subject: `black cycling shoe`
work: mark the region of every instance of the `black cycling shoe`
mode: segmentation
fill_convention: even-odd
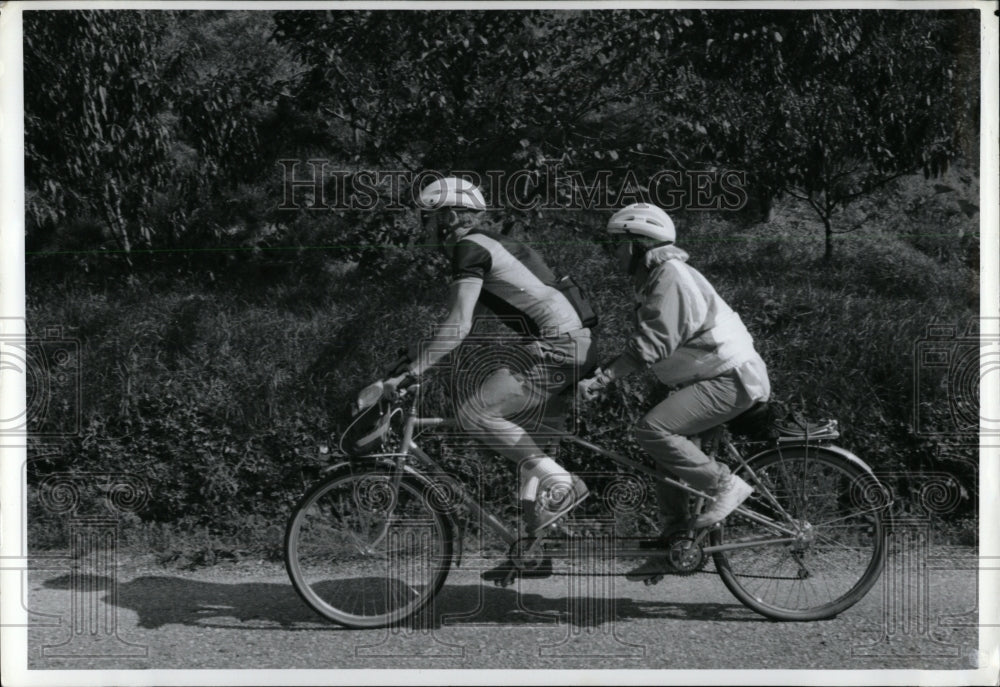
[[[645,582],[674,572],[674,569],[667,556],[654,556],[649,558],[643,563],[627,572],[625,576],[628,581],[641,581]]]
[[[508,557],[504,562],[493,568],[482,573],[481,578],[486,581],[497,583],[511,582],[515,579],[543,579],[552,576],[553,572],[552,558],[546,558],[534,567],[520,568]]]
[[[628,581],[642,581],[648,583],[656,578],[675,572],[675,570],[666,554],[658,554],[648,558],[645,562],[630,570],[624,575]],[[658,538],[665,547],[672,536],[685,532],[688,528],[688,520],[680,518],[671,518],[662,528]]]

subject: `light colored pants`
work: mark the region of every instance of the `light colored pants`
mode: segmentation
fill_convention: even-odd
[[[537,443],[545,441],[544,433],[538,426],[543,423],[561,430],[565,419],[566,403],[572,403],[572,399],[555,399],[559,394],[585,377],[597,364],[597,351],[590,330],[584,329],[573,334],[551,339],[539,339],[521,345],[516,357],[521,363],[501,367],[462,394],[456,414],[460,427],[469,432],[485,445],[518,464],[527,459],[540,457],[546,453]]]
[[[729,469],[701,451],[698,445],[687,438],[722,424],[750,408],[757,401],[746,391],[735,369],[714,378],[689,385],[673,393],[653,408],[637,423],[635,432],[638,442],[650,455],[661,469],[692,487],[711,494],[715,492],[729,476]],[[665,521],[688,519],[688,493],[673,485],[657,484],[656,494],[660,511]]]

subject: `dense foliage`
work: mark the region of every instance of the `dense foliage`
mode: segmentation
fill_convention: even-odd
[[[25,62],[27,90],[28,249],[265,247],[276,245],[405,243],[410,237],[406,224],[390,228],[378,213],[326,216],[320,229],[314,213],[292,211],[284,201],[284,160],[323,159],[350,177],[371,170],[520,170],[526,173],[515,191],[524,198],[568,194],[594,171],[605,170],[613,187],[660,170],[740,170],[754,198],[767,205],[784,191],[807,200],[831,236],[840,209],[895,177],[917,171],[938,175],[962,148],[974,154],[978,110],[976,12],[745,12],[609,10],[601,11],[471,11],[448,14],[409,11],[157,12],[25,12]],[[552,160],[583,175],[552,178],[539,168]],[[398,197],[408,189],[386,184],[373,189],[381,197]]]
[[[975,492],[975,455],[957,422],[948,370],[927,371],[917,384],[917,354],[929,324],[949,323],[966,339],[977,310],[978,15],[970,11],[895,12],[601,11],[49,12],[24,12],[28,311],[34,326],[62,325],[81,351],[82,406],[53,402],[45,422],[59,423],[77,411],[80,430],[54,449],[35,447],[30,478],[53,472],[126,472],[145,476],[153,492],[138,517],[147,522],[186,522],[225,532],[273,525],[336,449],[346,400],[439,313],[442,282],[435,251],[423,249],[404,185],[372,184],[373,209],[323,209],[319,201],[373,170],[496,170],[519,174],[512,201],[554,198],[568,208],[504,211],[503,230],[534,243],[557,268],[585,282],[602,314],[602,358],[615,353],[629,327],[627,283],[588,241],[607,218],[600,210],[568,210],[597,178],[610,190],[634,186],[635,201],[651,193],[643,182],[662,169],[691,174],[737,170],[750,202],[739,210],[670,208],[693,262],[743,316],[768,364],[777,396],[808,412],[839,417],[848,445],[881,470],[939,469],[953,472]],[[636,377],[588,412],[582,430],[614,447],[634,449],[624,429],[664,391]],[[480,465],[492,486],[514,484],[510,467],[486,456]],[[454,469],[469,471],[468,452],[428,438]],[[575,469],[607,469],[569,451],[563,457]],[[290,168],[296,178],[309,179],[288,202]],[[44,522],[44,508],[32,501],[35,522]],[[834,232],[856,232],[833,247]]]

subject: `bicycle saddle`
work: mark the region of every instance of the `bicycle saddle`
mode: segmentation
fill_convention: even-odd
[[[761,441],[767,440],[790,441],[807,439],[832,439],[839,436],[836,420],[825,420],[816,422],[805,419],[796,414],[791,414],[786,418],[779,421],[772,406],[767,402],[758,402],[726,424],[731,433]]]
[[[747,410],[727,422],[726,426],[732,434],[758,440],[774,439],[777,435],[776,424],[773,410],[768,402],[757,402]]]

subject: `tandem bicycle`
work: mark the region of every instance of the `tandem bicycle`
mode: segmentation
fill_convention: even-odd
[[[321,616],[350,628],[376,628],[401,624],[426,609],[445,584],[450,568],[461,560],[462,542],[470,517],[502,539],[515,566],[528,572],[546,557],[565,560],[580,555],[572,537],[521,536],[481,503],[479,498],[416,443],[421,431],[456,428],[457,420],[419,415],[420,383],[401,388],[387,399],[378,381],[358,395],[355,426],[362,428],[347,459],[330,466],[295,506],[286,526],[284,549],[287,572],[298,595]],[[669,561],[668,574],[686,575],[702,570],[710,556],[725,586],[743,605],[768,618],[786,621],[809,621],[833,617],[857,603],[876,583],[885,562],[884,515],[890,504],[888,494],[869,466],[852,453],[832,443],[839,435],[836,421],[770,426],[767,440],[738,438],[737,428],[751,426],[762,409],[756,406],[727,424],[730,431],[715,433],[715,455],[755,489],[749,498],[720,524],[671,536],[617,537],[599,555],[622,559],[661,555]],[[604,457],[626,471],[677,486],[691,495],[695,516],[712,497],[656,471],[653,467],[563,430],[545,426],[551,435]]]

